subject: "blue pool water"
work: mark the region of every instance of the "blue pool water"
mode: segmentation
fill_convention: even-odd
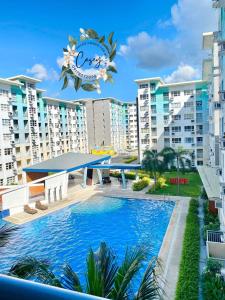
[[[127,246],[144,245],[148,248],[150,257],[158,254],[164,236],[174,207],[174,203],[165,201],[151,201],[132,199],[125,199],[106,197],[97,197],[90,200],[76,204],[28,223],[20,227],[19,231],[15,233],[10,243],[0,250],[0,272],[6,272],[13,263],[19,258],[26,255],[33,256],[37,258],[49,260],[57,274],[64,261],[68,263],[82,276],[85,266],[86,254],[91,246],[96,251],[101,241],[105,241],[114,251],[120,261],[123,257]]]

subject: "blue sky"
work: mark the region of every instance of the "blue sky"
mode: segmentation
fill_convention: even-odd
[[[114,77],[114,84],[102,84],[102,97],[112,96],[122,100],[131,101],[135,100],[137,89],[133,79],[154,76],[162,76],[167,82],[193,79],[201,77],[201,60],[203,54],[201,50],[201,35],[203,31],[216,30],[216,19],[215,12],[211,7],[211,0],[164,0],[152,1],[148,0],[136,1],[89,1],[52,1],[48,0],[42,1],[16,1],[1,2],[1,10],[0,25],[0,77],[6,77],[21,74],[43,78],[43,82],[38,86],[47,90],[46,95],[66,99],[75,99],[83,97],[100,97],[96,92],[84,92],[80,90],[76,92],[72,87],[61,92],[62,83],[57,78],[60,71],[57,61],[62,55],[62,48],[67,45],[67,38],[69,34],[79,37],[79,28],[93,28],[100,34],[107,34],[114,30],[119,52],[115,60],[119,72]]]

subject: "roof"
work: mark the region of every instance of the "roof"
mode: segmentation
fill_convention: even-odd
[[[23,84],[17,81],[12,81],[8,79],[0,78],[0,83],[9,85],[22,86]]]
[[[36,79],[36,78],[23,75],[17,75],[15,76],[10,77],[7,79],[12,80],[18,80],[23,79],[21,80],[29,81],[34,83],[38,83],[42,81],[38,79]]]
[[[134,82],[138,83],[150,81],[159,81],[163,84],[164,84],[163,79],[162,81],[161,77],[151,77],[153,78],[148,78],[138,79],[134,80]]]
[[[78,104],[73,102],[75,101],[71,100],[65,100],[51,97],[45,96],[42,98],[45,99],[45,100],[59,103],[63,103],[73,105],[75,105]]]
[[[103,98],[83,98],[72,101],[75,102],[83,102],[94,101],[92,102],[99,101],[107,101],[119,103],[119,104],[123,104],[123,101],[117,99],[113,97],[105,97]]]
[[[112,169],[129,170],[134,170],[141,169],[141,164],[130,164],[116,163],[112,163],[110,164],[94,165],[91,167],[94,169]]]
[[[198,166],[197,168],[202,181],[206,192],[209,199],[212,200],[216,200],[220,198],[220,188],[219,177],[217,174],[217,169],[209,166]]]
[[[58,172],[65,171],[69,172],[81,169],[82,168],[91,166],[91,165],[100,163],[103,161],[111,158],[111,156],[107,155],[97,155],[78,153],[73,152],[70,152],[63,154],[54,158],[38,163],[23,169],[23,171],[28,172]]]

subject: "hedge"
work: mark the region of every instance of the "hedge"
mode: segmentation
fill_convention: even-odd
[[[129,164],[132,162],[137,160],[137,156],[131,156],[131,157],[124,159],[124,163]]]
[[[142,190],[150,184],[151,180],[149,178],[145,177],[144,178],[134,183],[133,183],[132,187],[133,191],[140,191]]]
[[[186,226],[184,236],[183,244],[181,261],[179,269],[179,274],[177,286],[176,291],[176,295],[175,300],[198,300],[199,284],[199,269],[200,247],[200,228],[198,214],[198,201],[195,199],[191,199],[188,214],[186,220]]]

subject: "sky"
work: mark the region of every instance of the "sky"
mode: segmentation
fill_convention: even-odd
[[[38,87],[46,89],[46,96],[69,100],[83,98],[113,97],[125,101],[134,101],[137,94],[137,87],[134,80],[140,78],[161,76],[166,82],[175,82],[196,79],[201,79],[201,60],[209,54],[202,52],[202,32],[216,31],[217,25],[217,11],[213,9],[211,0],[156,0],[144,0],[140,1],[134,0],[95,1],[91,0],[81,1],[74,0],[60,1],[56,0],[34,1],[2,1],[1,6],[0,23],[0,77],[4,78],[20,74],[32,76],[42,80]],[[117,44],[117,54],[115,60],[118,73],[114,75],[114,83],[101,83],[101,95],[94,92],[76,91],[70,86],[65,90],[61,90],[62,82],[58,80],[61,69],[60,62],[63,55],[62,50],[68,43],[68,34],[78,38],[80,28],[91,28],[97,31],[99,35],[107,35],[113,31]]]

